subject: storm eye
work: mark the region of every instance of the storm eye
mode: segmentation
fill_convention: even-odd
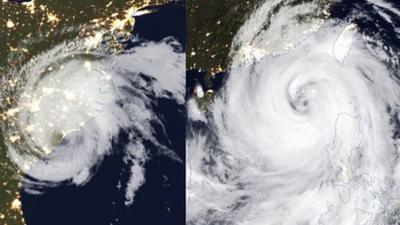
[[[61,145],[61,144],[64,140],[64,136],[62,132],[58,132],[56,131],[51,134],[50,142],[51,146],[57,146]]]
[[[294,83],[293,83],[289,86],[288,90],[287,95],[288,102],[291,108],[291,109],[300,114],[308,114],[312,109],[315,99],[316,90],[315,89],[315,84],[311,82],[312,83],[309,83],[303,84],[298,87],[296,85],[298,84]]]
[[[290,105],[292,108],[294,110],[300,113],[304,114],[309,112],[310,110],[308,100],[307,101],[307,97],[305,94],[301,94],[296,96],[295,95],[294,99],[290,100]]]

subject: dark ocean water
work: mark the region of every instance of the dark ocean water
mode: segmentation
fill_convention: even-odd
[[[130,165],[126,164],[123,159],[125,155],[123,148],[128,141],[128,132],[122,130],[118,137],[113,142],[113,148],[96,170],[91,180],[86,184],[80,187],[73,185],[63,185],[53,188],[42,190],[43,194],[37,196],[21,190],[21,198],[25,220],[28,225],[104,225],[108,224],[119,225],[162,225],[169,224],[174,225],[185,224],[185,167],[183,162],[185,158],[185,107],[171,100],[162,98],[153,100],[153,110],[162,117],[165,128],[165,135],[160,127],[153,127],[157,132],[156,138],[163,144],[171,149],[178,155],[182,162],[176,161],[167,156],[161,154],[152,143],[144,143],[150,159],[145,163],[145,182],[136,193],[133,205],[125,206],[125,187],[130,175]],[[185,12],[184,3],[180,2],[157,7],[157,11],[137,18],[133,35],[137,35],[143,41],[159,41],[167,37],[172,36],[184,46],[185,42]],[[134,43],[127,43],[126,48],[133,47]]]

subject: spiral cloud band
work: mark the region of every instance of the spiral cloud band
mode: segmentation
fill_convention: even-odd
[[[126,185],[126,203],[131,204],[134,198],[134,194],[145,181],[144,167],[148,153],[144,142],[151,142],[159,151],[174,160],[181,160],[174,152],[158,141],[154,125],[163,127],[162,119],[153,110],[153,104],[160,98],[168,99],[182,106],[184,93],[184,55],[179,44],[173,38],[168,38],[158,43],[152,42],[143,42],[132,48],[117,54],[109,54],[96,44],[94,48],[87,46],[88,40],[79,40],[59,45],[37,56],[18,70],[5,76],[12,85],[3,86],[3,102],[10,102],[8,109],[2,116],[5,121],[2,128],[11,158],[25,176],[24,183],[27,189],[34,193],[47,186],[53,186],[66,181],[78,185],[83,184],[89,180],[106,154],[112,154],[115,149],[124,152],[126,164],[131,166],[131,177]],[[117,143],[118,136],[122,130],[129,138],[122,143]],[[113,144],[118,144],[119,148],[114,148]]]
[[[237,34],[231,52],[232,64],[224,87],[218,94],[209,112],[202,112],[193,104],[188,104],[190,121],[187,145],[187,184],[188,224],[233,224],[250,225],[283,224],[287,225],[300,224],[349,224],[397,224],[399,216],[400,178],[398,139],[398,115],[400,96],[398,54],[400,34],[394,27],[399,24],[399,11],[388,3],[371,1],[349,6],[341,2],[315,1],[266,1],[253,14]],[[383,28],[378,31],[365,30],[364,20],[375,21],[377,27],[384,23],[393,34],[389,40]],[[374,18],[369,18],[360,12],[360,7],[369,7]],[[340,18],[335,13],[335,7],[346,9],[348,14]]]

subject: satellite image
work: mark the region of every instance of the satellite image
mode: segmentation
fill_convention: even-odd
[[[396,0],[65,0],[0,0],[0,225],[400,225],[400,2]]]
[[[95,1],[49,1],[43,0],[19,1],[3,0],[0,4],[0,73],[0,117],[1,121],[0,144],[0,225],[7,225],[130,225],[135,224],[148,225],[185,223],[185,63],[185,4],[181,1],[136,0],[130,1],[101,0]]]
[[[218,29],[210,25],[210,33],[229,34],[234,30],[232,37],[220,42],[230,47],[228,52],[213,56],[214,48],[201,49],[202,41],[191,43],[191,32],[208,29],[204,27],[189,26],[188,65],[187,109],[188,113],[186,157],[187,195],[187,225],[380,225],[391,225],[400,224],[400,182],[399,135],[400,75],[399,71],[400,43],[400,5],[398,1],[371,0],[358,1],[296,0],[250,1],[247,10],[232,2],[219,7],[227,10],[210,10],[204,21],[209,21],[215,18],[214,23],[224,28]],[[243,12],[238,30],[230,25],[225,25],[220,18],[231,23],[238,20],[236,12]],[[195,9],[189,9],[196,21],[202,21]],[[217,58],[216,64],[204,64],[204,60],[212,61]],[[215,65],[222,65],[218,71],[212,70]],[[194,54],[189,56],[192,47]]]

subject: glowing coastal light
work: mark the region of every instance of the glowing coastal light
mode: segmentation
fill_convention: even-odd
[[[13,200],[11,204],[11,208],[12,210],[16,210],[17,211],[21,209],[21,203],[19,199],[17,198]]]
[[[28,2],[22,2],[22,6],[23,4],[26,8],[30,13],[30,14],[34,14],[35,12],[36,7],[35,4],[35,0],[32,0]]]
[[[53,24],[57,24],[60,20],[56,14],[49,12],[45,15],[47,15],[47,22]]]
[[[9,140],[13,143],[15,143],[20,140],[21,140],[21,137],[18,135],[13,135],[15,136],[10,136]]]
[[[9,20],[6,22],[6,27],[9,28],[13,28],[15,25],[13,21]]]

